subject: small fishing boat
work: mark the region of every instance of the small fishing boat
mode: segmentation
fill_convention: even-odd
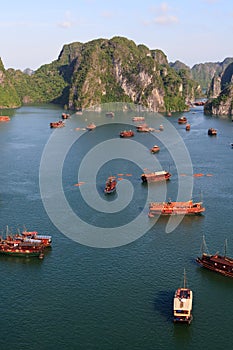
[[[106,194],[110,194],[116,191],[116,187],[117,183],[116,178],[115,176],[112,176],[108,177],[108,178],[106,182],[104,191]]]
[[[160,147],[156,145],[154,145],[150,150],[151,153],[156,153],[160,151]]]
[[[203,235],[203,239],[201,249],[201,256],[196,258],[196,262],[202,266],[208,269],[221,274],[225,276],[232,277],[233,277],[233,258],[227,256],[227,240],[225,240],[224,249],[224,253],[225,254],[221,255],[217,253],[213,255],[209,254],[207,246],[205,241],[205,237]]]
[[[120,137],[122,138],[126,138],[133,137],[134,136],[134,132],[131,130],[125,130],[120,132]]]
[[[175,294],[173,300],[173,321],[176,323],[185,323],[190,324],[193,318],[192,315],[192,311],[193,293],[191,289],[187,288],[186,283],[186,274],[184,269],[184,274],[183,287],[179,288],[175,291]]]
[[[146,182],[150,183],[151,182],[166,181],[170,179],[171,175],[168,171],[162,170],[163,171],[159,171],[150,173],[143,173],[141,176],[141,178],[142,182]]]
[[[60,120],[56,122],[51,122],[50,124],[50,128],[60,128],[65,126],[65,123],[61,120]]]
[[[213,136],[217,135],[217,130],[213,128],[209,128],[208,130],[208,134],[209,136]]]
[[[164,202],[151,202],[149,205],[149,212],[148,216],[150,217],[154,217],[156,215],[198,215],[202,214],[205,210],[206,209],[202,206],[202,202],[193,203],[192,199],[191,201],[181,202],[170,202],[172,201]]]
[[[186,126],[186,131],[189,131],[191,127],[192,126],[188,123]]]
[[[187,122],[187,118],[185,116],[181,116],[183,117],[178,118],[178,123],[181,124],[186,124]]]
[[[230,145],[233,149],[233,143],[232,143]]]
[[[86,128],[89,132],[90,131],[96,128],[96,126],[93,122],[89,124],[88,124]]]

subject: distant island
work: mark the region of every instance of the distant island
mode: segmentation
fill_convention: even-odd
[[[225,108],[223,104],[232,105],[231,90],[232,84],[233,58],[227,58],[222,62],[198,64],[190,68],[179,61],[169,63],[165,54],[159,49],[151,50],[144,45],[136,45],[133,41],[123,37],[114,37],[110,39],[97,39],[84,43],[76,42],[64,45],[57,59],[49,64],[44,65],[34,72],[28,68],[23,72],[19,70],[10,69],[6,70],[0,58],[0,108],[17,108],[24,104],[43,103],[56,103],[69,110],[78,110],[100,105],[109,102],[127,102],[141,105],[148,110],[163,113],[188,110],[196,98],[208,97],[208,102],[205,109],[205,113],[216,114],[221,113],[233,115],[232,108]],[[217,108],[220,103],[222,108]]]

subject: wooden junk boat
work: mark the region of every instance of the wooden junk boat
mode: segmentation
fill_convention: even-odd
[[[134,132],[131,130],[125,130],[120,132],[120,137],[122,138],[126,138],[133,137],[134,136]]]
[[[168,171],[163,170],[161,171],[160,171],[149,173],[148,174],[144,173],[141,176],[141,178],[142,182],[146,182],[151,183],[149,182],[165,181],[170,179],[171,175]]]
[[[115,176],[112,176],[108,177],[108,178],[106,182],[104,191],[107,195],[108,194],[112,193],[116,191],[116,187],[117,183],[116,178]]]
[[[186,124],[187,122],[187,118],[185,116],[181,116],[183,117],[178,118],[178,123],[181,124]]]
[[[193,203],[192,199],[191,201],[181,202],[170,202],[172,201],[164,202],[151,202],[149,205],[149,212],[148,216],[150,217],[154,217],[156,215],[198,215],[202,214],[205,210],[206,209],[202,206],[202,202]]]
[[[60,128],[65,126],[65,123],[61,120],[60,120],[56,122],[51,122],[50,124],[50,128]]]
[[[217,135],[217,130],[213,128],[209,128],[208,131],[208,135],[213,136]]]
[[[184,271],[184,278],[183,287],[177,289],[174,296],[173,301],[173,321],[176,323],[186,323],[190,324],[192,320],[192,309],[193,293],[191,289],[187,288],[186,283],[186,278],[185,269]]]
[[[155,153],[159,152],[160,151],[160,147],[156,145],[154,145],[150,150],[150,152],[154,154]]]
[[[209,254],[204,237],[203,237],[201,257],[197,257],[196,262],[202,266],[208,269],[221,274],[225,276],[232,277],[233,277],[233,258],[228,257],[226,253],[227,240],[225,240],[224,253],[224,255],[219,255],[221,254],[217,253],[213,255]]]

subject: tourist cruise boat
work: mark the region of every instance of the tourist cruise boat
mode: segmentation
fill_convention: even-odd
[[[227,244],[227,240],[225,240],[224,251],[224,255],[220,255],[219,253],[212,255],[208,253],[208,250],[206,244],[204,236],[203,238],[202,246],[201,250],[202,252],[201,256],[196,259],[197,263],[206,268],[213,271],[229,277],[233,277],[233,258],[228,257],[226,252]]]
[[[192,199],[191,201],[181,202],[170,202],[172,201],[164,202],[151,202],[149,205],[149,212],[148,216],[150,217],[154,217],[156,215],[198,215],[202,214],[205,210],[206,209],[202,206],[202,202],[193,203]]]
[[[184,278],[183,287],[179,288],[175,291],[175,294],[173,300],[173,321],[176,323],[185,323],[190,324],[193,318],[192,315],[192,311],[193,293],[191,289],[187,288],[186,283],[186,274],[184,269]]]
[[[144,182],[150,182],[165,181],[170,179],[171,175],[168,171],[163,170],[161,171],[160,171],[149,173],[148,174],[144,173],[141,176],[141,180]]]
[[[44,248],[42,244],[38,241],[30,242],[24,241],[20,241],[13,237],[9,236],[5,238],[7,239],[0,239],[0,255],[4,255],[18,257],[37,257],[41,259],[43,259],[44,255],[43,250],[44,252]]]

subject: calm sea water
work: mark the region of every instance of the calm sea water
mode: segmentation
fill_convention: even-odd
[[[152,113],[144,114],[148,124],[156,129],[152,134],[135,133],[134,140],[122,140],[123,150],[109,146],[108,140],[119,140],[119,132],[124,128],[135,128],[130,121],[135,112],[116,112],[114,119],[108,119],[104,113],[91,112],[72,116],[63,129],[55,130],[49,128],[49,123],[59,119],[63,111],[55,106],[27,106],[11,112],[11,122],[0,124],[1,167],[0,178],[0,227],[3,234],[7,225],[14,231],[23,227],[53,236],[53,246],[42,261],[38,259],[25,259],[0,256],[1,278],[0,348],[6,350],[63,349],[102,350],[117,349],[121,350],[154,349],[232,349],[233,279],[223,277],[199,267],[195,262],[204,234],[210,252],[223,251],[224,240],[228,238],[228,255],[233,257],[233,218],[232,214],[233,182],[233,149],[229,146],[233,139],[233,124],[230,118],[204,116],[202,108],[196,108],[185,114],[191,124],[191,130],[187,132],[184,126],[177,123],[178,113],[165,120],[174,128],[172,137],[163,138],[169,126],[165,125],[163,133],[158,132],[159,125],[164,122],[163,117]],[[186,217],[171,233],[166,230],[168,218],[161,218],[153,225],[147,215],[147,196],[152,200],[161,199],[165,196],[175,200],[180,186],[187,186],[191,178],[193,182],[193,200],[203,199],[206,213],[199,217]],[[181,285],[184,267],[186,271],[189,286],[194,292],[193,319],[191,326],[172,324],[172,303],[175,289]],[[140,175],[145,169],[156,170],[155,167],[170,169],[173,176],[168,184],[155,184],[149,189],[141,184]],[[94,246],[95,239],[85,223],[95,228],[114,235],[113,241],[119,247],[101,248],[103,241],[99,240],[100,249]],[[40,183],[42,155],[54,134],[56,147],[47,159],[42,179],[47,176],[47,184],[41,193]],[[103,194],[104,183],[109,175],[117,175],[119,187],[116,194],[109,197]],[[58,182],[63,188],[64,196],[72,212],[82,220],[80,226],[72,220],[60,200]],[[176,142],[179,138],[183,141],[183,148],[187,149],[194,174],[203,174],[193,178],[184,150],[176,154]],[[75,134],[77,139],[70,144],[62,162],[62,169],[55,168],[68,139]],[[94,176],[89,164],[90,171],[79,172],[80,166],[87,161],[87,154],[94,169],[98,163]],[[89,133],[82,130],[92,120],[98,127]],[[209,137],[206,132],[210,126],[218,130],[218,137]],[[160,145],[160,152],[152,156],[148,149],[154,144]],[[136,228],[132,223],[140,214],[144,226]],[[87,245],[80,243],[89,233],[91,237]],[[122,235],[122,227],[128,225],[127,234]],[[78,236],[70,238],[70,232],[74,232],[74,225]],[[128,234],[130,243],[121,244]],[[110,209],[106,214],[102,209],[104,205]],[[168,141],[172,142],[171,148],[167,147]],[[124,206],[113,206],[119,202]],[[49,201],[42,201],[42,196]]]

